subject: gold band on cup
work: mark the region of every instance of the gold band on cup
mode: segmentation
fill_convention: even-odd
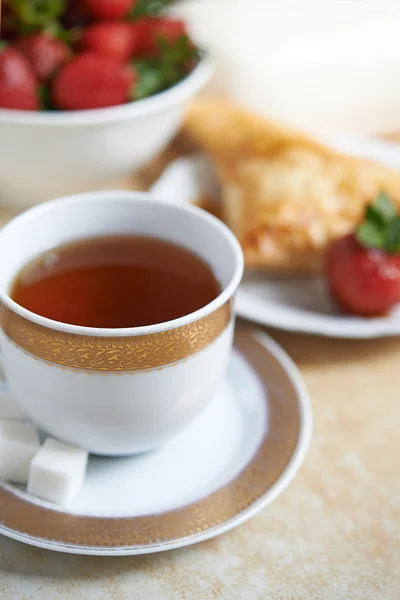
[[[70,333],[51,329],[33,322],[19,315],[4,305],[1,308],[1,323],[6,336],[25,352],[42,360],[68,368],[105,372],[120,372],[159,368],[187,358],[205,348],[215,340],[225,329],[232,317],[232,304],[230,300],[221,307],[210,314],[192,323],[162,332],[146,335],[123,337],[100,337]]]

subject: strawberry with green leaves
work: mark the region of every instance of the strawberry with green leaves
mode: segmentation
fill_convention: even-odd
[[[327,254],[326,271],[329,287],[334,298],[340,307],[348,312],[362,316],[375,316],[385,313],[400,301],[400,217],[396,212],[391,201],[385,194],[381,194],[373,204],[367,207],[364,220],[359,226],[354,233],[338,239],[331,244]]]
[[[179,82],[194,68],[199,59],[199,51],[190,41],[187,36],[184,35],[175,40],[170,40],[160,39],[159,42],[160,51],[157,57],[137,58],[134,62],[138,78],[134,99],[142,99],[167,89]]]
[[[0,108],[11,108],[31,110],[85,110],[117,105],[146,98],[170,88],[184,79],[195,67],[199,61],[201,54],[188,35],[185,25],[181,20],[164,17],[165,9],[172,0],[3,0],[3,28],[1,34],[11,44],[0,61],[3,70],[0,74]],[[18,77],[11,79],[8,65],[13,63]]]
[[[139,40],[137,51],[137,55],[143,58],[157,57],[162,55],[164,46],[176,43],[182,38],[187,38],[187,33],[185,25],[181,20],[166,18],[143,18],[133,22],[132,27],[136,34]]]

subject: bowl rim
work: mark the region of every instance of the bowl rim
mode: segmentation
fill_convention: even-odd
[[[214,70],[214,62],[209,55],[205,54],[190,74],[171,88],[147,98],[116,106],[95,109],[74,111],[28,111],[0,108],[0,123],[12,123],[33,126],[64,126],[95,125],[151,115],[157,112],[168,109],[172,105],[178,104],[196,93],[208,82]]]

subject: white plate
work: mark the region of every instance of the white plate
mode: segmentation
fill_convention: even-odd
[[[152,553],[193,544],[223,533],[240,524],[275,499],[294,477],[304,458],[311,436],[311,411],[307,390],[299,372],[288,356],[265,334],[251,331],[248,327],[239,327],[235,339],[235,347],[225,381],[211,405],[188,429],[159,451],[135,457],[109,459],[97,457],[90,457],[87,480],[78,496],[67,509],[39,500],[12,484],[0,483],[0,533],[25,543],[57,551],[93,555],[122,555]]]
[[[341,314],[332,303],[327,291],[322,277],[277,278],[262,274],[247,273],[238,291],[236,306],[237,312],[240,316],[257,323],[286,330],[345,338],[369,338],[400,335],[400,308],[394,309],[388,316],[368,319]],[[195,202],[205,194],[210,197],[216,197],[216,181],[210,165],[202,156],[177,160],[168,167],[152,189],[157,196],[169,201],[179,203]],[[400,171],[400,150],[395,144],[372,140],[363,140],[342,136],[335,137],[329,136],[322,140],[339,151],[375,160]]]

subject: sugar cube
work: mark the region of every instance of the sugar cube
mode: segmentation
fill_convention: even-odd
[[[66,504],[72,500],[79,490],[84,481],[86,471],[88,456],[88,452],[82,449],[59,441],[48,437],[32,461],[28,481],[28,492],[43,499],[59,504]]]
[[[34,426],[28,423],[10,420],[0,419],[0,479],[8,480],[13,482],[27,484],[31,460],[37,452],[40,446],[38,435]]]
[[[24,414],[17,403],[14,399],[10,392],[4,391],[0,391],[0,419],[7,419],[24,420]]]

